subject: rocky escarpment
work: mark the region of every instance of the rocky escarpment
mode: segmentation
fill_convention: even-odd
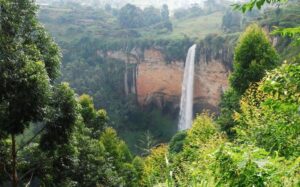
[[[134,49],[127,53],[120,51],[107,51],[104,55],[108,58],[116,59],[124,61],[126,64],[124,75],[124,93],[129,94],[135,94],[139,105],[146,107],[150,105],[178,112],[181,94],[181,86],[183,78],[184,65],[184,61],[177,61],[167,62],[164,54],[161,49],[154,47],[143,50]],[[231,56],[227,48],[222,48],[214,50],[206,44],[198,44],[195,71],[194,98],[194,109],[196,113],[206,109],[214,111],[218,111],[218,106],[221,96],[221,95],[228,86],[228,76],[231,68],[228,66]]]

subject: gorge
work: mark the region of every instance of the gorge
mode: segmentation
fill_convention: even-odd
[[[189,4],[197,0],[178,0],[173,3],[186,2],[174,10],[170,0],[152,0],[150,6],[143,0],[116,0],[0,0],[0,178],[0,186],[27,187],[49,186],[76,187],[160,187],[213,186],[277,186],[300,187],[300,114],[300,0],[258,0],[244,1],[222,0],[198,0],[200,4]],[[264,3],[270,4],[262,7]]]
[[[215,35],[211,35],[203,39],[196,41],[187,39],[173,40],[131,40],[112,43],[105,42],[98,40],[85,39],[76,44],[72,44],[73,48],[69,48],[65,51],[63,71],[63,81],[68,81],[73,88],[80,94],[87,93],[92,96],[97,108],[105,108],[110,117],[111,125],[117,129],[121,137],[129,144],[131,151],[140,152],[135,144],[139,144],[139,139],[144,139],[143,135],[145,131],[149,131],[159,142],[167,142],[178,130],[178,125],[183,82],[186,56],[190,47],[195,43],[197,46],[195,49],[194,82],[193,98],[193,111],[191,115],[194,116],[204,111],[218,115],[221,96],[228,86],[228,76],[231,71],[232,59],[233,55],[232,50],[235,37],[228,38]],[[73,54],[77,54],[86,60],[82,61],[73,58]],[[87,50],[82,56],[81,51],[83,45]]]
[[[167,108],[172,113],[174,117],[178,116],[180,107],[180,101],[182,89],[182,84],[184,77],[184,60],[178,60],[167,62],[166,55],[159,46],[154,46],[143,51],[138,48],[134,48],[128,53],[121,50],[116,51],[98,52],[101,56],[111,59],[119,60],[125,64],[127,64],[124,73],[124,91],[126,95],[131,94],[136,95],[137,101],[141,107],[154,106],[163,109]],[[232,57],[228,49],[225,45],[219,49],[205,44],[201,44],[196,48],[195,46],[195,64],[194,89],[192,93],[194,113],[192,114],[198,113],[204,110],[209,110],[213,112],[218,112],[218,105],[221,95],[228,85],[227,78],[230,72],[230,68],[228,65]]]

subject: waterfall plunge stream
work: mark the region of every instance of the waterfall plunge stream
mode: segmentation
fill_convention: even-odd
[[[189,48],[187,56],[185,65],[184,74],[182,85],[182,90],[180,108],[179,121],[178,126],[178,130],[185,130],[191,128],[192,124],[193,116],[193,102],[194,82],[194,70],[195,58],[196,44]]]

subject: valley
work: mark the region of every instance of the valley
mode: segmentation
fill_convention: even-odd
[[[295,187],[300,185],[300,84],[300,0],[253,0],[249,1],[213,0],[186,1],[96,0],[44,0],[30,1],[0,0],[0,186],[25,187],[50,186],[75,187],[174,187],[197,186],[201,187],[224,186],[280,186]]]

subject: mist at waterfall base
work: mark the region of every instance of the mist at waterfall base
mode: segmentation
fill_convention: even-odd
[[[180,107],[179,119],[178,128],[179,131],[184,130],[191,128],[193,119],[193,102],[194,82],[194,74],[195,58],[196,44],[193,45],[193,46],[189,48],[185,64],[184,75],[182,85],[182,89]]]

